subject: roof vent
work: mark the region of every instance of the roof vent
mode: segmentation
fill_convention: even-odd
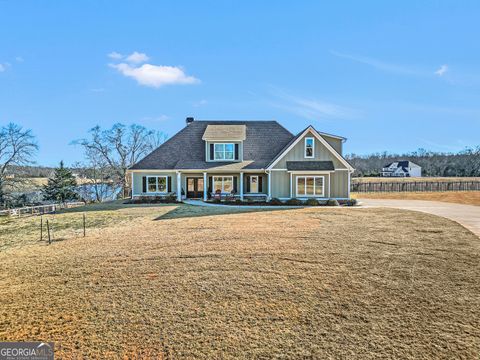
[[[194,117],[187,117],[186,120],[186,124],[188,125],[194,121]]]

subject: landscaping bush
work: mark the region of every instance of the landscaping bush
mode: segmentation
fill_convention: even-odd
[[[344,205],[347,206],[353,206],[357,205],[357,199],[349,199],[345,201]]]
[[[221,199],[217,198],[214,198],[211,202],[215,204],[220,204],[222,203]]]
[[[283,205],[283,203],[280,199],[276,198],[272,198],[268,203],[270,205]]]
[[[301,200],[294,198],[292,199],[287,200],[286,204],[289,205],[294,206],[298,206],[303,205],[303,202]]]
[[[339,206],[339,202],[335,199],[329,199],[327,202],[327,206]]]
[[[318,200],[311,198],[312,199],[308,199],[305,203],[306,205],[311,206],[318,206],[319,204]]]

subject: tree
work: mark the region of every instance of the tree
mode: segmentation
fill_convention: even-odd
[[[44,198],[47,200],[53,200],[62,202],[66,202],[68,200],[73,200],[79,198],[75,190],[77,186],[77,183],[75,178],[70,170],[64,167],[63,161],[62,160],[59,167],[55,169],[53,176],[48,181],[47,185],[44,185],[43,190]]]
[[[32,159],[38,148],[31,130],[25,130],[17,124],[10,123],[0,129],[0,204],[4,204],[9,193],[14,190],[15,186],[19,182],[17,178],[8,173],[10,167],[26,165],[33,163]]]
[[[109,181],[116,185],[121,186],[125,195],[127,184],[126,175],[128,168],[134,164],[162,143],[165,139],[165,135],[161,132],[149,130],[142,126],[134,124],[128,127],[117,122],[111,129],[103,130],[98,126],[90,129],[90,139],[82,139],[75,142],[83,146],[85,151],[85,156],[97,175],[101,173],[104,177],[108,172]]]

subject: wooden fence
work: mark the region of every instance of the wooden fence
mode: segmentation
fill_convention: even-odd
[[[430,192],[453,191],[480,191],[480,181],[419,181],[405,182],[367,182],[351,183],[351,192]]]
[[[44,205],[9,209],[0,211],[0,216],[32,216],[53,213],[60,209],[71,208],[80,206],[84,206],[86,204],[83,202],[71,202],[67,203],[60,203]]]

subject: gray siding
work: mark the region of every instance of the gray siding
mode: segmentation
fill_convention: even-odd
[[[333,161],[335,169],[342,168],[347,168],[338,160],[339,159],[330,152],[322,143],[310,132],[304,137],[273,167],[276,169],[286,169],[286,161],[303,161],[301,160],[310,161]],[[304,138],[306,137],[314,137],[315,145],[315,154],[314,158],[304,158]]]
[[[331,137],[327,135],[320,135],[341,155],[342,155],[343,147],[343,143],[341,139]]]
[[[272,190],[271,194],[272,198],[286,198],[290,197],[290,174],[286,171],[271,171],[271,182]]]
[[[331,197],[340,198],[347,198],[349,194],[348,189],[349,186],[348,181],[348,171],[335,171],[335,172],[331,174]]]

